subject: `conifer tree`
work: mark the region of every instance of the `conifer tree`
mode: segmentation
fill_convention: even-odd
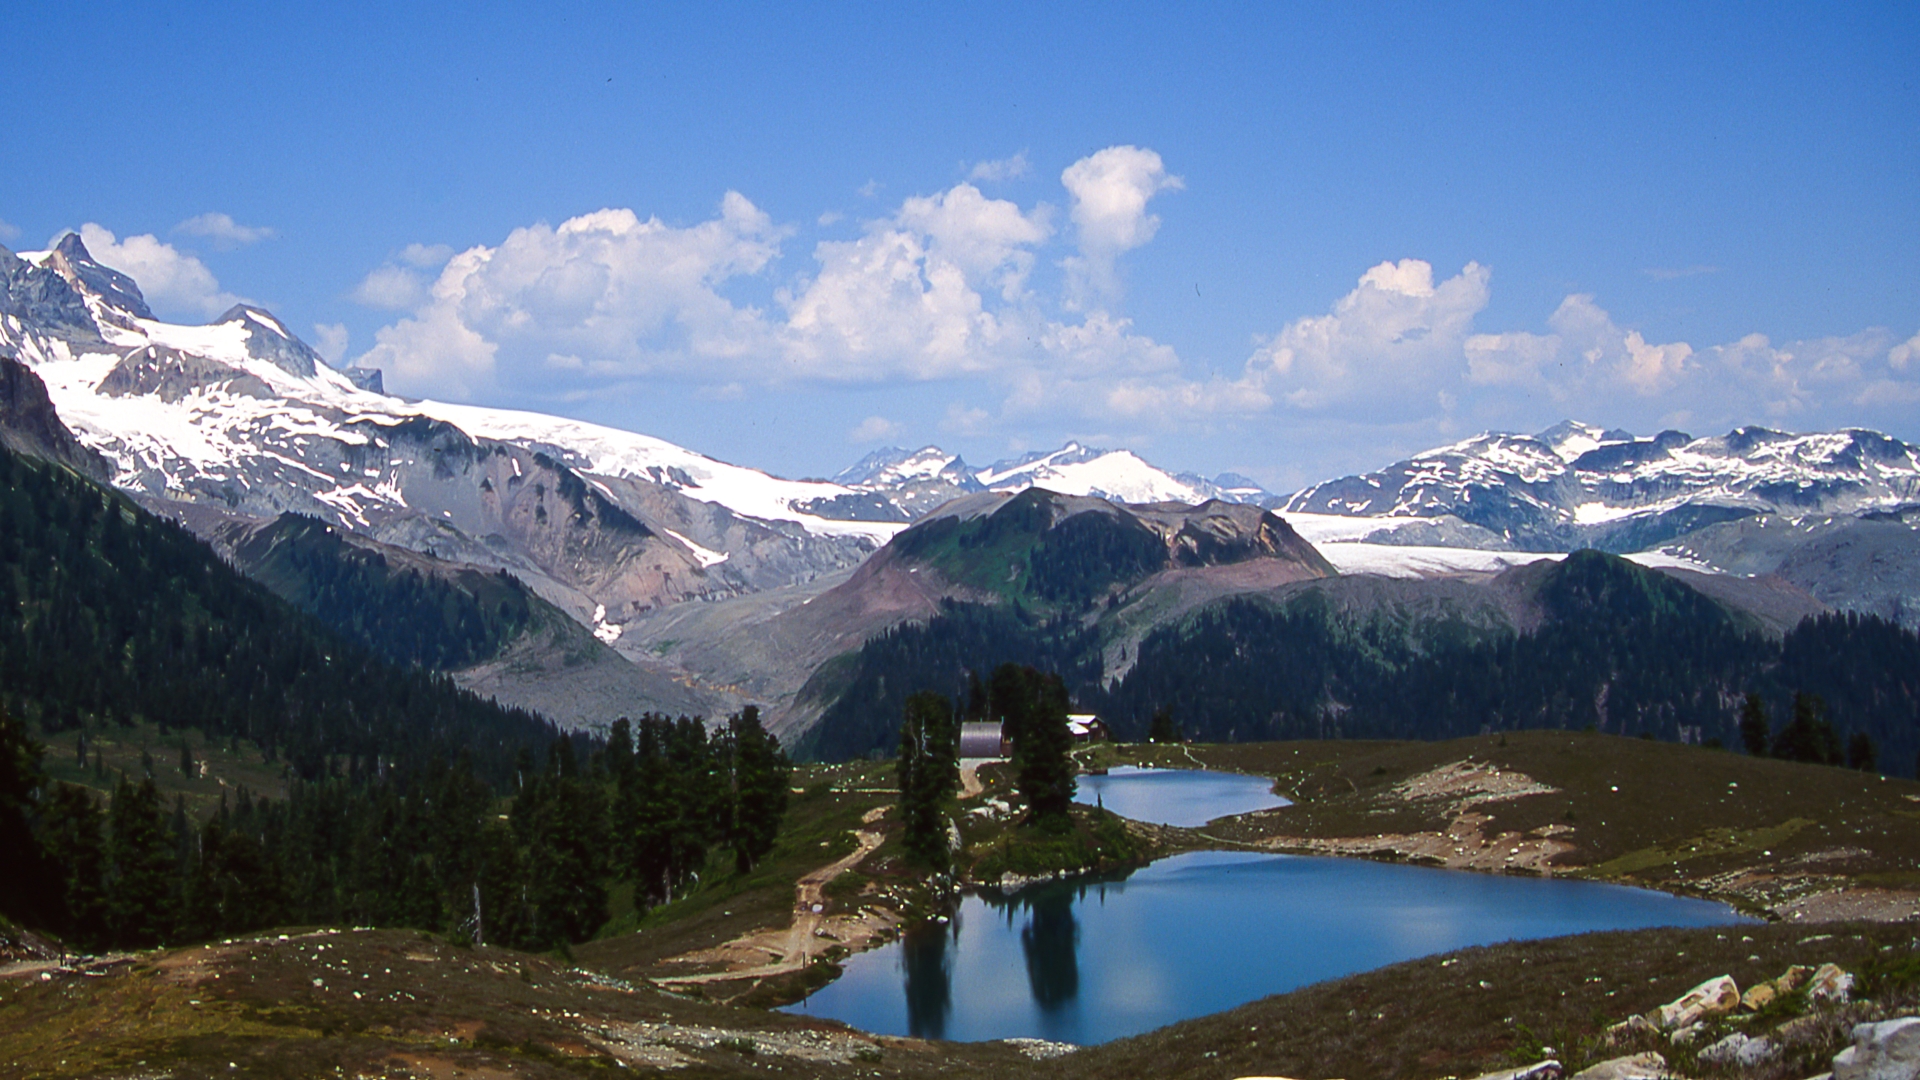
[[[1072,743],[1066,720],[1071,706],[1064,682],[1055,674],[1044,674],[1032,668],[1008,663],[995,670],[990,693],[994,712],[1014,740],[1013,759],[1018,785],[1029,804],[1030,823],[1063,823],[1068,816],[1076,784],[1070,753]]]
[[[43,918],[53,898],[48,896],[47,875],[40,867],[40,849],[34,840],[29,814],[34,808],[37,790],[44,781],[41,764],[44,750],[10,714],[0,708],[0,867],[8,868],[0,872],[0,912],[22,920]]]
[[[59,913],[52,924],[71,941],[87,949],[106,945],[106,904],[102,888],[106,873],[107,855],[103,829],[104,815],[92,795],[76,785],[55,784],[45,804],[41,820],[39,842],[47,865],[58,878]]]
[[[1764,701],[1757,692],[1747,692],[1741,711],[1739,729],[1743,744],[1748,754],[1758,757],[1766,755],[1772,733]]]
[[[749,705],[729,720],[728,733],[731,748],[734,802],[732,840],[739,871],[747,872],[771,851],[787,807],[791,765],[776,739],[762,728],[757,707]]]
[[[178,868],[177,848],[169,832],[154,785],[149,778],[134,786],[122,778],[114,791],[109,810],[107,908],[108,930],[114,943],[123,947],[146,947],[161,943],[172,931],[174,920],[174,884]]]
[[[1774,757],[1786,760],[1820,764],[1839,765],[1843,760],[1839,739],[1831,723],[1827,718],[1825,702],[1817,695],[1797,691],[1794,696],[1794,718],[1775,736],[1771,750]]]
[[[580,775],[571,740],[562,737],[555,740],[549,754],[548,769],[541,785],[544,789],[529,826],[530,842],[527,864],[530,903],[533,910],[532,939],[541,947],[587,940],[608,918],[606,839],[606,803],[601,789],[588,777]]]
[[[1870,772],[1876,771],[1878,756],[1878,749],[1872,737],[1866,731],[1856,730],[1849,739],[1847,753],[1847,764],[1849,768]]]
[[[959,786],[957,727],[949,699],[935,691],[920,691],[908,699],[902,721],[897,771],[907,851],[918,861],[936,871],[946,871],[951,861],[946,827],[948,802]]]

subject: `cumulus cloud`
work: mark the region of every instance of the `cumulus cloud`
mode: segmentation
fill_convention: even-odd
[[[974,164],[968,172],[968,179],[972,181],[989,182],[1001,182],[1022,177],[1030,173],[1030,164],[1026,150],[1022,150],[1011,157],[1003,159],[982,161]]]
[[[1911,362],[1920,357],[1920,333],[1916,333],[1914,336],[1890,349],[1887,357],[1889,365],[1896,371],[1905,371]]]
[[[1353,290],[1336,302],[1329,314],[1296,319],[1267,341],[1247,362],[1248,379],[1300,410],[1359,404],[1371,412],[1391,411],[1397,414],[1427,407],[1438,392],[1457,382],[1473,320],[1489,301],[1490,270],[1470,262],[1457,274],[1435,285],[1431,265],[1416,258],[1378,264],[1364,273]]]
[[[940,426],[943,431],[960,436],[975,436],[986,432],[990,426],[991,416],[985,409],[958,403],[950,403]]]
[[[349,330],[343,323],[321,324],[315,323],[312,328],[314,337],[313,346],[316,352],[331,365],[338,367],[346,354],[349,342]]]
[[[1560,399],[1572,388],[1598,389],[1608,383],[1625,386],[1641,396],[1657,395],[1672,389],[1694,366],[1693,348],[1685,343],[1651,344],[1638,331],[1622,329],[1588,294],[1569,294],[1547,321],[1553,333],[1539,336],[1528,332],[1474,335],[1465,342],[1469,381],[1483,385],[1547,385]],[[1549,367],[1555,368],[1552,381],[1547,378]]]
[[[406,267],[388,264],[369,272],[350,295],[355,302],[373,308],[398,311],[416,308],[427,299],[428,291],[427,281],[417,272]]]
[[[855,443],[869,443],[897,439],[904,429],[900,423],[875,415],[866,418],[848,432],[848,441]]]
[[[242,299],[220,288],[216,278],[197,257],[183,252],[147,233],[120,239],[101,225],[89,222],[78,230],[81,240],[96,261],[132,276],[149,303],[160,315],[212,318]]]
[[[445,249],[409,248],[365,276],[353,294],[362,303],[408,314],[375,334],[374,345],[357,362],[384,367],[397,390],[462,398],[517,385],[555,397],[662,375],[704,386],[776,385],[797,381],[870,384],[904,381],[982,379],[1001,399],[1001,419],[1047,411],[1165,423],[1205,411],[1249,411],[1267,404],[1260,387],[1218,379],[1189,382],[1173,349],[1139,332],[1104,304],[1082,309],[1032,289],[1032,269],[1056,233],[1051,207],[990,198],[970,181],[904,200],[849,239],[816,242],[809,271],[773,285],[767,308],[738,303],[738,279],[769,274],[790,231],[776,226],[744,196],[730,193],[713,220],[683,228],[612,209],[517,230],[497,247],[476,247],[449,258]],[[1117,146],[1082,159],[1062,176],[1074,204],[1073,246],[1107,278],[1120,255],[1149,241],[1159,222],[1145,210],[1153,193],[1179,186],[1154,152]],[[973,432],[994,421],[970,407],[947,417],[949,430]],[[1025,159],[1021,155],[975,169],[982,176],[1016,175]]]
[[[226,213],[210,212],[187,219],[174,227],[174,232],[209,239],[217,249],[230,250],[273,238],[276,234],[272,228],[241,225]]]
[[[1157,152],[1133,146],[1114,146],[1077,161],[1064,170],[1060,180],[1071,196],[1070,217],[1076,226],[1081,254],[1065,261],[1070,281],[1070,299],[1082,306],[1110,301],[1117,292],[1114,261],[1122,253],[1150,242],[1160,223],[1158,216],[1147,213],[1147,202],[1158,192],[1184,188],[1182,179],[1167,172]]]
[[[442,266],[456,253],[452,247],[444,244],[427,245],[419,243],[410,243],[398,254],[398,260],[412,267],[423,269],[430,269]]]
[[[853,241],[824,241],[814,248],[819,271],[798,293],[784,294],[788,317],[779,337],[790,373],[828,379],[871,380],[893,377],[928,379],[981,373],[1003,366],[1023,318],[1019,310],[990,311],[983,293],[992,292],[1010,306],[1021,300],[1033,261],[1032,248],[1051,233],[1043,211],[1024,212],[1012,202],[985,198],[972,184],[963,183],[939,195],[908,198],[891,217],[871,223],[865,235]]]
[[[0,242],[11,243],[17,240],[21,234],[21,229],[3,219],[0,219]]]
[[[397,385],[466,398],[493,384],[498,362],[504,356],[518,372],[554,365],[606,376],[702,372],[716,359],[735,366],[767,353],[767,329],[758,310],[736,307],[715,290],[731,277],[759,273],[775,255],[783,231],[741,194],[729,192],[714,219],[681,229],[624,209],[607,209],[569,219],[557,227],[541,224],[514,230],[499,247],[474,247],[451,258],[408,318],[376,332],[376,344],[362,360],[395,373]],[[401,299],[404,268],[392,267],[393,273],[376,272],[361,284],[369,299]]]

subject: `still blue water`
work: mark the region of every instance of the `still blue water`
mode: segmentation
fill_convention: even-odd
[[[1270,778],[1222,772],[1167,769],[1144,769],[1121,765],[1106,775],[1079,776],[1075,802],[1102,806],[1112,812],[1135,820],[1175,826],[1198,827],[1218,817],[1289,805],[1289,800],[1272,793]]]
[[[875,1033],[970,1041],[1026,1036],[1080,1044],[1102,1043],[1323,980],[1466,946],[1601,930],[1724,924],[1745,921],[1724,905],[1597,883],[1488,875],[1344,859],[1198,851],[1166,859],[1122,877],[1047,884],[1009,896],[967,896],[949,925],[932,924],[893,943],[848,959],[842,977],[785,1011],[834,1018]]]

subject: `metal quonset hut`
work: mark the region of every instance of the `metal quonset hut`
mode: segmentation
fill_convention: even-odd
[[[1000,722],[966,722],[961,725],[959,756],[964,759],[970,758],[983,759],[1003,758],[1007,756],[1006,742]]]

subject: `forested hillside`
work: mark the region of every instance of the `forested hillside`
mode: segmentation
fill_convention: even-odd
[[[381,550],[315,518],[289,512],[235,546],[234,557],[246,573],[335,630],[394,663],[444,671],[464,668],[494,657],[528,627],[541,603],[526,586],[504,570],[488,573],[472,568],[436,563],[411,552]]]
[[[617,725],[610,740],[561,733],[537,716],[479,699],[437,674],[389,665],[236,572],[185,531],[60,466],[0,450],[0,866],[0,916],[50,930],[85,948],[188,941],[286,922],[415,926],[538,948],[586,938],[607,920],[609,887],[633,880],[637,905],[665,898],[708,865],[709,849],[730,848],[732,863],[748,868],[769,849],[786,803],[786,760],[751,708],[711,732],[702,720],[653,717]],[[286,773],[289,797],[273,801],[239,787],[224,793],[210,820],[192,820],[181,800],[167,806],[148,775],[118,775],[104,807],[92,791],[48,780],[40,738],[73,730],[84,755],[88,732],[112,732],[128,724],[259,748]]]
[[[89,724],[153,722],[163,730],[195,728],[215,739],[249,739],[304,779],[363,773],[469,754],[476,774],[496,785],[510,778],[517,749],[550,741],[554,730],[534,714],[499,707],[461,690],[443,676],[397,668],[338,636],[228,566],[181,527],[140,510],[124,497],[40,460],[0,451],[0,707],[50,734]]]
[[[1145,637],[1123,679],[1104,684],[1101,633],[1077,622],[1029,617],[1016,608],[951,605],[925,624],[897,628],[823,670],[809,689],[830,702],[806,749],[828,759],[879,750],[907,695],[925,687],[958,697],[969,675],[1013,659],[1061,672],[1081,709],[1099,711],[1122,739],[1143,739],[1154,712],[1167,708],[1187,736],[1206,741],[1349,737],[1439,739],[1491,730],[1585,728],[1669,740],[1742,745],[1739,722],[1747,694],[1758,693],[1774,728],[1784,728],[1799,693],[1819,699],[1835,746],[1870,738],[1879,768],[1893,775],[1912,775],[1920,748],[1920,636],[1872,616],[1832,615],[1808,619],[1776,641],[1741,612],[1731,611],[1674,578],[1598,552],[1581,552],[1555,565],[1520,568],[1501,586],[1523,594],[1538,623],[1526,632],[1432,619],[1411,623],[1386,613],[1348,610],[1312,582],[1276,596],[1228,598]]]

